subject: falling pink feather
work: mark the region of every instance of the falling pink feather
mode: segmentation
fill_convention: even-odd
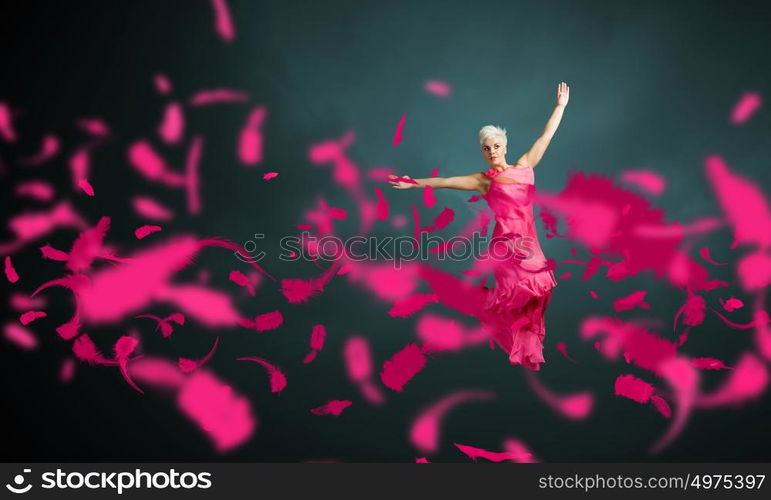
[[[235,37],[235,30],[229,8],[226,0],[211,0],[212,8],[214,12],[214,29],[224,42],[229,43],[233,41]]]
[[[15,192],[17,196],[26,196],[38,201],[49,202],[54,198],[54,188],[50,183],[43,181],[28,181],[26,182],[22,182],[16,185]]]
[[[163,337],[167,338],[172,334],[174,329],[171,323],[175,323],[179,325],[185,325],[185,316],[181,313],[177,312],[169,315],[164,318],[161,318],[155,315],[149,314],[136,315],[135,318],[142,318],[151,319],[156,322],[156,329],[160,328]]]
[[[614,391],[616,396],[622,396],[639,403],[648,403],[654,393],[654,389],[653,385],[645,381],[630,374],[618,376],[615,381]]]
[[[445,98],[449,97],[451,93],[451,86],[445,82],[436,80],[430,80],[425,82],[424,89],[428,92],[438,97]]]
[[[375,186],[374,191],[377,199],[376,206],[376,220],[384,220],[388,219],[389,215],[389,204],[383,193],[381,189]]]
[[[4,337],[9,342],[24,350],[33,350],[37,348],[40,343],[34,333],[28,329],[13,323],[6,323],[3,328]]]
[[[60,367],[59,375],[59,379],[61,383],[68,383],[72,381],[74,377],[75,371],[75,363],[72,358],[68,357],[62,363]]]
[[[95,226],[82,232],[72,245],[66,267],[69,271],[78,272],[90,269],[93,261],[97,256],[101,254],[103,243],[110,226],[110,217],[103,216]]]
[[[230,280],[238,285],[247,289],[250,295],[255,296],[255,289],[249,280],[249,278],[240,271],[236,270],[232,270],[229,275]]]
[[[740,282],[743,291],[749,293],[758,292],[764,290],[771,282],[771,254],[767,251],[760,250],[747,254],[741,257],[737,266],[737,272]]]
[[[425,457],[419,457],[415,459],[415,463],[432,463]]]
[[[441,230],[454,220],[455,214],[454,210],[447,207],[445,207],[439,215],[435,218],[434,223],[432,227],[438,230]]]
[[[344,348],[344,355],[347,371],[350,378],[353,382],[360,382],[369,378],[372,373],[372,363],[369,345],[365,338],[358,336],[352,336],[347,341]]]
[[[20,316],[19,320],[22,325],[26,325],[40,318],[46,317],[47,313],[43,311],[36,311],[28,311],[24,313]]]
[[[699,253],[702,258],[703,259],[709,263],[713,265],[720,266],[727,265],[727,263],[720,263],[713,260],[710,254],[709,247],[705,246],[703,247],[702,247]]]
[[[691,359],[691,364],[697,368],[708,370],[714,370],[733,369],[725,365],[721,360],[713,358],[705,357]]]
[[[313,361],[316,357],[317,353],[323,349],[327,333],[324,325],[318,324],[313,326],[311,334],[310,346],[311,350],[302,361],[305,365]]]
[[[264,367],[268,372],[270,378],[271,392],[275,393],[279,393],[287,386],[287,380],[285,376],[278,367],[264,359],[259,357],[242,357],[236,359],[239,361],[249,361],[257,363]]]
[[[11,308],[17,311],[25,311],[35,309],[42,309],[46,307],[47,302],[43,297],[32,298],[27,295],[22,293],[15,292],[10,295],[10,304]]]
[[[464,314],[471,316],[478,316],[483,310],[486,298],[486,296],[483,290],[456,277],[449,273],[443,272],[426,265],[420,265],[418,269],[419,276],[427,282],[432,291],[442,304]]]
[[[442,422],[448,413],[457,406],[470,402],[491,400],[495,395],[489,391],[467,390],[461,390],[452,393],[442,398],[437,402],[422,410],[412,423],[410,429],[410,441],[417,450],[423,453],[436,453],[439,448]]]
[[[433,191],[433,186],[428,185],[423,188],[423,199],[425,206],[431,208],[435,206],[437,202],[436,198]]]
[[[257,423],[252,411],[249,399],[237,392],[230,384],[226,383],[204,369],[194,372],[186,378],[182,379],[176,399],[181,412],[190,418],[212,441],[217,451],[221,453],[228,452],[245,443],[253,436]]]
[[[269,180],[274,178],[278,176],[279,174],[276,172],[269,172],[263,175],[263,177],[264,180]]]
[[[161,74],[155,74],[153,80],[157,93],[164,95],[169,94],[172,90],[172,85],[170,80],[165,75]]]
[[[188,211],[192,214],[199,214],[201,211],[200,186],[199,170],[202,153],[203,143],[202,137],[200,134],[193,137],[190,146],[186,160],[185,173],[185,185],[187,196]]]
[[[147,179],[157,181],[170,187],[180,187],[185,183],[181,175],[169,170],[164,159],[160,156],[149,142],[145,140],[138,140],[130,145],[128,151],[128,159],[130,164],[142,175]]]
[[[249,94],[245,92],[231,89],[221,88],[216,89],[208,89],[199,91],[190,98],[189,103],[193,107],[209,105],[221,103],[233,103],[244,102],[249,99]]]
[[[19,276],[14,267],[10,255],[6,255],[4,262],[4,269],[5,275],[7,279],[10,283],[15,283],[19,281]]]
[[[651,402],[656,410],[663,416],[668,419],[672,417],[672,411],[669,405],[665,399],[660,396],[653,394],[651,397]]]
[[[340,265],[341,259],[336,259],[330,266],[320,277],[308,279],[290,278],[281,279],[281,292],[289,302],[294,304],[306,302],[306,301],[322,292],[329,281],[335,274]]]
[[[263,152],[264,142],[262,132],[262,127],[268,112],[264,106],[258,106],[252,110],[247,118],[246,122],[240,132],[238,147],[238,157],[242,164],[250,166],[260,164],[263,159]]]
[[[674,318],[674,322],[675,326],[681,314],[684,314],[683,324],[687,326],[698,326],[704,321],[706,310],[706,301],[702,296],[690,293],[685,302],[677,312]]]
[[[283,317],[280,311],[277,310],[256,316],[254,323],[255,323],[254,327],[257,331],[261,332],[275,329],[279,327],[283,324]]]
[[[459,450],[470,458],[475,461],[479,458],[483,458],[493,462],[502,462],[508,460],[520,460],[529,458],[529,454],[510,452],[494,452],[483,449],[457,443],[453,443]]]
[[[674,416],[668,429],[650,448],[651,453],[656,454],[660,452],[670,444],[682,431],[692,411],[698,390],[699,374],[689,361],[681,358],[673,357],[661,363],[658,369],[659,374],[668,382],[672,390],[677,412]]]
[[[416,294],[405,297],[396,301],[393,306],[388,312],[391,317],[395,317],[406,318],[425,308],[429,303],[438,303],[439,301],[437,296],[431,292],[427,294]]]
[[[158,232],[162,230],[161,226],[155,225],[143,225],[135,230],[134,234],[137,239],[143,239],[147,236],[153,233]]]
[[[645,300],[648,291],[639,290],[641,291],[636,291],[625,297],[614,300],[613,305],[615,311],[617,312],[635,309],[636,308],[650,310],[650,305]]]
[[[130,386],[139,392],[144,394],[143,390],[137,386],[130,376],[128,370],[128,365],[129,357],[134,351],[140,342],[136,338],[129,336],[121,336],[114,345],[115,359],[118,363],[122,376]]]
[[[740,244],[757,244],[764,248],[769,248],[771,244],[771,213],[768,202],[761,189],[754,183],[734,173],[726,163],[723,158],[717,155],[712,155],[707,157],[705,164],[706,173],[726,217],[734,228],[734,238]]]
[[[710,393],[698,395],[695,402],[696,407],[714,407],[744,403],[756,399],[764,394],[767,389],[769,381],[769,374],[766,365],[752,352],[747,351],[739,357],[733,370],[717,389]]]
[[[719,299],[719,301],[723,307],[727,312],[732,312],[743,307],[744,303],[740,300],[734,297],[731,297],[724,302],[723,299]]]
[[[189,373],[194,371],[200,368],[212,358],[215,352],[218,345],[219,337],[216,337],[215,341],[212,347],[208,353],[203,357],[196,360],[185,358],[180,357],[178,360],[178,365],[180,369],[183,373]]]
[[[416,328],[417,337],[422,341],[422,348],[424,352],[438,352],[452,350],[459,350],[471,346],[486,342],[489,337],[489,333],[483,327],[466,328],[454,318],[440,316],[432,313],[423,313],[417,323]]]
[[[594,404],[594,398],[592,393],[588,391],[577,392],[565,395],[559,395],[554,393],[541,383],[535,372],[527,369],[524,373],[527,380],[538,396],[553,409],[559,414],[569,419],[576,420],[582,420],[586,418],[591,414]]]
[[[77,181],[77,183],[78,187],[86,194],[91,197],[95,196],[95,192],[92,186],[87,179],[81,179]]]
[[[402,142],[402,138],[403,130],[406,120],[407,116],[405,113],[401,118],[398,125],[394,135],[392,143],[395,148]]]
[[[711,309],[725,324],[733,328],[738,329],[749,329],[757,327],[760,323],[764,325],[769,323],[769,319],[768,314],[764,311],[760,311],[760,314],[756,314],[752,321],[742,324],[730,321],[730,320],[720,313],[713,309]]]
[[[77,148],[75,151],[70,157],[68,161],[68,165],[70,172],[71,179],[73,187],[80,189],[92,196],[94,194],[89,194],[87,190],[84,186],[91,186],[87,181],[91,167],[91,146],[87,145]],[[86,181],[85,184],[81,181]]]
[[[373,366],[369,344],[365,338],[357,335],[353,335],[347,340],[344,346],[343,353],[346,366],[346,370],[350,379],[359,386],[361,393],[370,403],[377,404],[382,404],[384,400],[383,394],[377,386],[371,381]]]
[[[626,170],[620,174],[620,179],[628,183],[636,185],[651,194],[657,196],[661,194],[665,190],[666,182],[659,174],[651,170]]]
[[[144,196],[135,196],[132,200],[132,205],[135,212],[140,216],[151,220],[160,221],[169,221],[173,219],[174,215],[172,211],[152,198]]]
[[[90,364],[114,364],[106,359],[100,352],[90,337],[85,333],[76,338],[72,346],[73,353],[77,359],[87,362]]]
[[[178,144],[182,137],[184,132],[185,123],[184,112],[182,106],[179,102],[172,102],[166,105],[163,118],[158,127],[157,132],[160,138],[167,144]]]
[[[319,416],[331,415],[336,417],[340,415],[347,408],[352,405],[352,401],[348,400],[331,400],[323,405],[312,409],[309,411],[313,414]]]
[[[59,151],[60,147],[60,142],[57,136],[50,134],[46,134],[43,139],[40,151],[28,157],[19,158],[19,163],[24,165],[37,166],[45,163],[53,159]]]
[[[557,350],[567,359],[575,363],[577,363],[577,361],[570,356],[567,352],[567,348],[565,342],[563,341],[559,341],[556,346]]]
[[[570,272],[572,271],[568,271],[563,274],[558,276],[556,276],[560,279],[566,279],[570,277],[572,273]]]
[[[0,101],[0,135],[5,141],[13,143],[17,140],[17,135],[13,126],[13,114],[11,108],[7,103]]]
[[[731,122],[735,125],[739,125],[744,123],[750,119],[762,106],[762,99],[760,94],[756,92],[745,92],[740,98],[733,108],[731,115]]]
[[[80,332],[81,322],[80,318],[80,314],[77,308],[77,303],[76,305],[76,309],[74,314],[70,320],[61,325],[56,328],[56,332],[60,335],[61,338],[65,340],[69,340],[77,336]]]
[[[110,134],[110,130],[108,125],[102,119],[94,117],[88,117],[84,118],[81,118],[76,121],[77,126],[87,133],[98,138],[107,138]]]
[[[395,391],[401,392],[406,384],[426,366],[426,359],[425,355],[419,346],[414,343],[409,343],[403,349],[396,353],[388,360],[384,364],[380,374],[380,378],[384,385]]]
[[[503,448],[506,452],[515,454],[519,458],[515,458],[509,461],[520,463],[540,463],[540,460],[535,457],[525,443],[518,439],[512,438],[504,439]]]

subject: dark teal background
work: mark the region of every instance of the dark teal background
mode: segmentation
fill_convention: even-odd
[[[526,150],[541,131],[553,107],[557,82],[568,81],[572,94],[563,122],[536,174],[538,189],[555,192],[564,187],[570,168],[615,175],[628,168],[651,168],[666,177],[669,187],[654,203],[667,211],[667,220],[684,222],[721,213],[702,170],[705,155],[719,152],[736,171],[771,192],[769,165],[771,123],[766,107],[741,128],[730,125],[730,109],[747,89],[770,95],[769,57],[771,10],[766,2],[458,2],[229,2],[238,34],[233,44],[224,44],[213,31],[210,5],[203,1],[150,2],[24,2],[0,7],[0,45],[3,55],[0,97],[23,111],[17,123],[23,140],[17,145],[0,144],[5,217],[21,210],[11,196],[13,183],[31,174],[14,166],[12,159],[35,150],[41,133],[58,132],[68,153],[84,140],[73,121],[82,116],[102,116],[114,131],[111,141],[94,155],[91,179],[96,198],[73,197],[93,223],[103,214],[113,217],[109,241],[129,249],[138,247],[132,231],[142,223],[129,208],[130,193],[154,194],[181,214],[165,233],[189,231],[244,242],[257,232],[268,235],[264,248],[270,252],[322,195],[333,205],[356,211],[348,196],[330,182],[330,169],[309,164],[308,146],[354,129],[357,138],[348,153],[361,169],[389,165],[413,177],[463,174],[484,169],[475,134],[486,123],[507,127],[511,163]],[[113,369],[78,367],[74,384],[62,386],[56,381],[60,361],[70,350],[52,329],[71,315],[71,295],[59,289],[48,292],[50,317],[31,325],[41,338],[41,349],[27,354],[4,342],[0,348],[3,397],[2,459],[10,461],[295,461],[326,458],[347,461],[411,461],[419,455],[408,442],[409,422],[423,406],[460,387],[490,389],[497,399],[458,407],[447,418],[440,451],[431,461],[468,461],[451,442],[498,450],[504,437],[520,437],[544,461],[770,461],[768,396],[744,407],[694,412],[682,436],[657,457],[645,452],[669,425],[654,409],[612,396],[615,376],[630,372],[654,382],[654,377],[623,362],[609,364],[578,336],[577,324],[588,314],[611,314],[611,299],[642,288],[648,290],[651,313],[627,312],[625,319],[653,316],[668,326],[685,295],[646,275],[612,284],[599,275],[582,284],[575,273],[555,290],[547,318],[546,360],[540,379],[556,392],[594,391],[596,407],[588,421],[566,422],[535,397],[519,367],[508,366],[504,353],[484,347],[436,356],[400,395],[386,389],[388,403],[380,408],[367,405],[346,378],[340,349],[350,334],[366,335],[372,344],[377,366],[414,337],[415,319],[390,319],[387,305],[340,279],[334,279],[324,294],[303,306],[292,306],[268,286],[238,307],[249,314],[281,308],[287,321],[280,330],[259,335],[242,330],[211,332],[191,323],[165,341],[138,322],[88,332],[107,346],[129,326],[143,328],[146,353],[200,357],[220,334],[220,349],[209,366],[252,399],[259,421],[256,437],[232,453],[217,456],[204,436],[167,401],[155,394],[137,395]],[[248,107],[228,104],[187,111],[188,131],[204,134],[202,215],[185,215],[183,194],[145,183],[127,164],[125,150],[133,140],[153,135],[166,101],[153,89],[152,76],[166,73],[180,98],[209,87],[233,87],[251,93],[251,104],[267,105],[265,162],[257,169],[246,169],[235,161],[236,138]],[[688,355],[718,357],[730,365],[746,349],[754,348],[751,331],[731,330],[710,314],[683,348]],[[13,258],[23,279],[15,288],[27,291],[62,273],[62,265],[41,260],[35,244]],[[237,265],[227,251],[207,250],[180,279],[193,279],[198,269],[209,269],[215,283],[228,288],[227,273]],[[290,386],[279,396],[271,394],[263,372],[232,360],[245,355],[262,355],[286,369]],[[456,229],[471,219],[466,192],[442,191],[436,212],[445,205],[457,210]],[[698,242],[709,245],[716,260],[734,263],[730,231],[723,229]],[[327,325],[327,344],[313,365],[302,365],[313,323]],[[331,399],[352,399],[355,403],[339,418],[318,418],[307,411]],[[282,263],[269,257],[263,264],[277,276],[314,276],[314,265]],[[420,203],[420,193],[386,191],[393,212],[410,216],[411,203]],[[63,157],[38,171],[68,193],[70,179]],[[558,261],[570,258],[570,242],[540,238],[546,254]],[[432,78],[452,84],[452,97],[442,100],[423,91],[422,84]],[[392,147],[393,133],[402,114],[408,114],[401,146]],[[746,300],[737,287],[708,293],[711,306],[730,293]],[[713,277],[734,282],[733,265],[710,269]],[[49,243],[68,249],[75,233],[61,231]],[[172,164],[182,164],[185,148],[162,149]],[[354,235],[357,219],[335,225],[341,237]],[[713,388],[725,373],[704,373],[704,388]],[[554,347],[563,340],[578,366],[564,359]],[[473,324],[438,305],[428,309]],[[395,229],[381,223],[374,234],[396,235]],[[260,178],[267,170],[281,172],[271,183]],[[749,320],[746,309],[731,316],[740,323]],[[0,283],[4,298],[12,286]],[[462,263],[442,268],[460,271]]]

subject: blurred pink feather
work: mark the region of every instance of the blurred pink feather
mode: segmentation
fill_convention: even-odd
[[[40,318],[46,317],[47,313],[43,311],[27,311],[20,316],[19,320],[22,325],[26,325]]]
[[[391,359],[386,361],[380,374],[381,381],[388,387],[396,391],[401,392],[406,384],[426,366],[426,359],[424,353],[418,345],[414,343],[409,343],[401,350],[393,355]]]
[[[749,120],[762,105],[762,99],[759,93],[755,92],[745,92],[740,98],[733,108],[731,115],[731,122],[735,125],[742,124]]]
[[[494,452],[470,446],[457,443],[453,443],[459,450],[470,458],[475,461],[479,458],[484,458],[493,462],[500,462],[508,460],[522,460],[530,457],[530,453],[516,452]]]
[[[155,225],[143,225],[135,230],[134,234],[137,239],[143,239],[147,236],[151,234],[162,230],[161,226]]]
[[[235,37],[235,32],[229,8],[225,0],[211,0],[212,7],[214,12],[214,25],[216,31],[224,42],[229,43],[233,41]]]
[[[352,401],[348,400],[331,400],[323,405],[316,408],[309,410],[315,415],[322,416],[327,415],[338,416],[348,407],[352,405]]]
[[[445,82],[436,80],[425,81],[424,89],[428,92],[438,97],[445,98],[449,97],[451,93],[451,86]]]
[[[19,276],[16,271],[13,265],[10,255],[6,255],[4,263],[4,269],[5,275],[7,279],[10,283],[15,283],[19,281]]]

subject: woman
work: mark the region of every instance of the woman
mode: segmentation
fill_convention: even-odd
[[[488,252],[496,261],[493,270],[496,284],[494,289],[486,289],[485,305],[479,319],[495,340],[508,353],[511,364],[519,364],[537,371],[545,361],[543,357],[543,339],[545,335],[544,315],[556,282],[538,242],[532,207],[534,188],[534,167],[539,163],[558,127],[569,98],[569,87],[562,81],[557,88],[557,104],[541,135],[527,152],[520,157],[513,166],[506,161],[507,141],[505,129],[489,125],[482,128],[479,133],[481,152],[489,167],[486,171],[458,177],[410,179],[407,175],[403,177],[391,176],[390,182],[395,189],[423,188],[427,186],[480,192],[495,214],[496,224],[493,234],[493,241],[506,240],[509,248],[527,249],[527,254],[505,252],[507,257],[500,260],[498,251],[493,252],[492,244]]]

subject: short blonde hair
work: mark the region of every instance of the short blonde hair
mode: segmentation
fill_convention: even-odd
[[[480,146],[482,146],[486,140],[492,137],[501,137],[504,147],[507,143],[506,130],[498,126],[486,125],[479,130],[479,136]]]

